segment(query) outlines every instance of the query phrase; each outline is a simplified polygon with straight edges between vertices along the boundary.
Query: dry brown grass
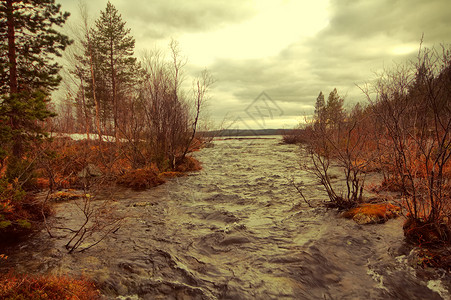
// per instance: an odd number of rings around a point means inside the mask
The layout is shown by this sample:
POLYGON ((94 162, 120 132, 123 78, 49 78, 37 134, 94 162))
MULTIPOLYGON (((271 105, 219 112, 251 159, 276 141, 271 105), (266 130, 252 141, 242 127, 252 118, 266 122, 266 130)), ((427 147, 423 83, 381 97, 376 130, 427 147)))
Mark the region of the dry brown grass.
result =
POLYGON ((5 300, 22 299, 43 299, 56 300, 60 299, 81 300, 91 300, 100 299, 100 292, 98 291, 93 283, 85 279, 75 279, 67 277, 47 276, 39 276, 19 275, 12 273, 0 276, 0 298, 5 300))

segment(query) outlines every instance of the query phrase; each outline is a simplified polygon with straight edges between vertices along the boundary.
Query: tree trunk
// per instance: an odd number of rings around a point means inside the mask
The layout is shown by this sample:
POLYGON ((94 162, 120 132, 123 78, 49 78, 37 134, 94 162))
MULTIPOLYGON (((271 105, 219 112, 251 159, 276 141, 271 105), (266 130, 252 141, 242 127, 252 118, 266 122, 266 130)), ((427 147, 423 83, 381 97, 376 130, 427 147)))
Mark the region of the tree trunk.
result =
POLYGON ((113 113, 114 133, 117 145, 119 143, 119 139, 118 118, 118 106, 116 86, 117 85, 116 80, 114 57, 114 47, 112 39, 110 42, 110 61, 111 73, 112 95, 113 113))
POLYGON ((88 141, 89 139, 90 141, 90 134, 91 128, 90 123, 90 118, 88 110, 85 99, 85 91, 83 87, 84 85, 83 81, 83 77, 81 71, 79 71, 80 81, 80 85, 82 88, 82 101, 83 111, 85 119, 85 129, 88 141))
MULTIPOLYGON (((7 27, 8 49, 9 71, 10 98, 14 96, 13 95, 18 93, 17 72, 16 50, 15 43, 15 26, 14 17, 13 0, 6 0, 7 8, 7 27)), ((20 133, 14 137, 14 142, 12 151, 13 156, 17 158, 21 158, 22 154, 22 139, 20 133)), ((15 131, 19 128, 18 119, 18 113, 16 109, 14 109, 14 105, 12 105, 11 118, 10 120, 13 131, 15 131)), ((11 101, 19 101, 11 99, 11 101)))
POLYGON ((14 94, 18 92, 17 75, 16 49, 15 46, 15 25, 13 13, 13 0, 6 0, 7 4, 7 26, 8 48, 8 55, 10 72, 9 76, 10 86, 10 94, 14 94))

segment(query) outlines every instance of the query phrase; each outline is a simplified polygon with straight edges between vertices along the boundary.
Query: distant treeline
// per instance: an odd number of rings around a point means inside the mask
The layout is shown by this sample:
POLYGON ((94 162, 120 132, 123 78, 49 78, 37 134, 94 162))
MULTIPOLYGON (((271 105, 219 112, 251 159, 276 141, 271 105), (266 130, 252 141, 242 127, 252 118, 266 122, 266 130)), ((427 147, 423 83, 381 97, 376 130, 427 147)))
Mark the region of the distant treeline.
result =
POLYGON ((288 134, 294 130, 292 129, 254 129, 256 130, 250 129, 222 129, 224 130, 206 131, 198 133, 202 136, 209 137, 237 136, 257 136, 278 135, 283 135, 288 134))

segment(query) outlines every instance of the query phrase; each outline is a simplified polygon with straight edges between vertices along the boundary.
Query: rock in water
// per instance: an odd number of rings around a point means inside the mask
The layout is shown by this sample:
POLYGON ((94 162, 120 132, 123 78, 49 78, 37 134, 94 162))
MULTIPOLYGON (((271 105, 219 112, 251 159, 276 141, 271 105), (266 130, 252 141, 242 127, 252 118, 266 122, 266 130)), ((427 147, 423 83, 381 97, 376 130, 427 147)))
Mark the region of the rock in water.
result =
POLYGON ((84 169, 79 172, 77 176, 80 178, 95 177, 102 176, 103 174, 99 168, 96 165, 92 164, 88 164, 84 169))

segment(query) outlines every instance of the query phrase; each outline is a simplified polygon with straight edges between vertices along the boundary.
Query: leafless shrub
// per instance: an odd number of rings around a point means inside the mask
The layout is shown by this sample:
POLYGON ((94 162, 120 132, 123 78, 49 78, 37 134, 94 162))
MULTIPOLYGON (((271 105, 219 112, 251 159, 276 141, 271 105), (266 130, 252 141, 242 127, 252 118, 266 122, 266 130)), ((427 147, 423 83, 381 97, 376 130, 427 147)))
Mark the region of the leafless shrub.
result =
POLYGON ((82 216, 82 223, 75 228, 63 228, 71 232, 71 236, 65 246, 69 253, 76 251, 81 252, 89 249, 100 243, 103 240, 110 234, 116 231, 120 228, 123 218, 120 218, 115 215, 109 200, 103 200, 98 202, 94 201, 94 197, 90 194, 85 193, 80 200, 74 200, 82 216))
MULTIPOLYGON (((450 185, 451 171, 451 139, 450 135, 451 125, 451 76, 450 51, 443 46, 441 50, 421 48, 416 61, 408 65, 400 65, 393 69, 383 73, 375 83, 362 89, 366 94, 379 121, 383 125, 386 147, 390 149, 393 154, 392 164, 386 167, 400 183, 403 200, 411 219, 420 224, 436 224, 437 228, 449 222, 451 189, 450 185)), ((439 230, 442 239, 451 240, 451 236, 443 236, 443 230, 439 230)))
POLYGON ((303 165, 305 168, 316 176, 324 187, 330 200, 329 206, 345 209, 355 206, 357 203, 362 201, 367 166, 375 159, 375 155, 368 151, 371 140, 371 131, 368 127, 368 115, 364 114, 361 109, 354 109, 352 113, 347 114, 342 111, 343 117, 336 117, 340 114, 336 112, 330 114, 335 116, 335 120, 327 118, 323 123, 316 119, 305 129, 307 150, 311 159, 312 166, 303 165), (339 190, 336 184, 332 183, 331 169, 332 165, 342 169, 346 185, 344 189, 339 190))
POLYGON ((114 209, 114 204, 112 198, 112 193, 104 194, 105 190, 102 186, 101 179, 88 179, 97 181, 85 185, 85 187, 90 186, 89 190, 86 188, 76 193, 74 199, 69 200, 64 204, 65 209, 72 212, 72 219, 69 226, 56 226, 46 223, 46 227, 48 232, 51 237, 55 237, 54 230, 64 231, 68 233, 67 244, 66 242, 65 247, 69 253, 85 251, 95 246, 104 240, 108 235, 117 231, 123 222, 124 218, 118 215, 114 209))
MULTIPOLYGON (((104 187, 110 183, 110 175, 105 173, 100 174, 100 168, 93 173, 93 168, 97 169, 93 163, 101 165, 100 161, 92 161, 92 155, 88 145, 95 145, 95 141, 83 141, 77 142, 66 138, 47 142, 41 145, 39 166, 40 175, 39 179, 45 181, 48 185, 43 187, 48 189, 42 205, 43 209, 44 225, 50 237, 55 238, 58 234, 54 232, 64 231, 69 233, 68 241, 65 246, 69 253, 86 250, 96 245, 106 238, 109 234, 119 229, 124 218, 117 215, 114 209, 113 196, 113 191, 104 187), (65 210, 72 213, 72 219, 66 227, 54 226, 44 213, 44 208, 55 198, 63 198, 65 210), (73 185, 78 186, 79 190, 66 190, 73 185), (60 151, 56 153, 50 150, 55 147, 60 151)), ((102 169, 109 170, 107 167, 102 169)))

